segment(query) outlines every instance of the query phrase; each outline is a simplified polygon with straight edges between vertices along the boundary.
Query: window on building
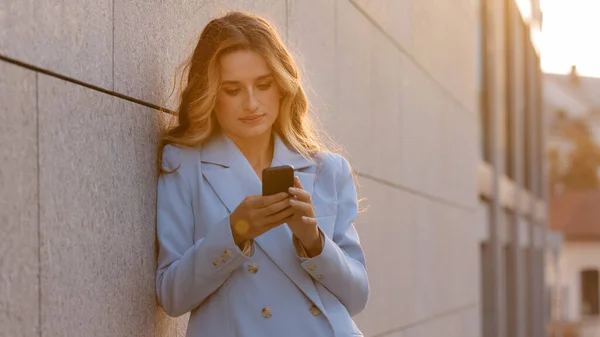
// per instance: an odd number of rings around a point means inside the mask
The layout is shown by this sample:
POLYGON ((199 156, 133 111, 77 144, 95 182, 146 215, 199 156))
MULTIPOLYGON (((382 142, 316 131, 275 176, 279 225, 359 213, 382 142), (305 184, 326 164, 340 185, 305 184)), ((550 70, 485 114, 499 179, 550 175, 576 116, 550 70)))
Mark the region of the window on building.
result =
POLYGON ((495 312, 492 300, 490 297, 493 293, 493 286, 491 276, 493 272, 491 269, 492 267, 492 261, 490 247, 489 243, 483 242, 480 246, 480 263, 481 279, 480 277, 481 285, 480 287, 481 291, 481 304, 482 308, 481 313, 481 320, 482 336, 491 336, 493 333, 493 313, 495 312))
POLYGON ((597 269, 587 269, 581 271, 581 276, 580 280, 581 284, 581 309, 582 315, 600 315, 599 290, 599 273, 597 269))
POLYGON ((535 102, 536 138, 536 162, 536 178, 537 196, 542 199, 545 199, 546 191, 546 183, 545 181, 546 177, 544 173, 545 149, 545 138, 544 133, 547 129, 544 122, 542 96, 542 74, 540 68, 540 59, 538 55, 534 53, 535 77, 535 93, 533 98, 535 102))
POLYGON ((515 287, 516 269, 515 261, 513 257, 514 252, 513 249, 514 242, 505 245, 504 251, 505 271, 505 288, 506 314, 507 326, 506 328, 507 336, 515 336, 517 332, 516 319, 517 291, 515 287))
POLYGON ((518 93, 515 90, 516 83, 515 82, 516 77, 515 69, 517 58, 516 52, 518 49, 513 47, 515 40, 515 26, 519 24, 517 20, 519 13, 516 5, 513 0, 504 0, 505 26, 504 24, 505 76, 506 80, 505 85, 505 100, 506 104, 505 117, 505 139, 506 141, 504 154, 505 156, 505 171, 508 177, 514 180, 515 145, 514 128, 514 121, 516 117, 516 101, 518 93))
MULTIPOLYGON (((527 297, 526 304, 524 319, 524 331, 526 331, 526 336, 535 336, 536 332, 535 315, 534 316, 535 308, 535 288, 533 285, 533 280, 535 277, 535 270, 534 272, 535 263, 533 260, 533 256, 535 248, 529 246, 523 249, 523 251, 525 258, 524 262, 526 275, 525 278, 525 292, 527 297)), ((531 222, 527 224, 531 227, 531 222)))
POLYGON ((524 186, 526 189, 531 191, 532 187, 531 170, 532 140, 532 125, 530 116, 531 116, 533 108, 533 99, 532 101, 531 96, 533 85, 533 78, 532 74, 533 62, 531 63, 532 53, 535 53, 531 45, 528 30, 524 31, 523 47, 524 71, 524 85, 525 105, 522 116, 522 129, 523 151, 522 150, 523 178, 524 186))
POLYGON ((479 104, 481 131, 481 144, 482 156, 485 162, 491 162, 491 155, 490 118, 491 114, 489 106, 489 99, 488 72, 487 49, 488 51, 487 38, 488 30, 486 26, 488 21, 487 18, 486 9, 483 1, 479 1, 479 19, 477 40, 478 80, 479 104))

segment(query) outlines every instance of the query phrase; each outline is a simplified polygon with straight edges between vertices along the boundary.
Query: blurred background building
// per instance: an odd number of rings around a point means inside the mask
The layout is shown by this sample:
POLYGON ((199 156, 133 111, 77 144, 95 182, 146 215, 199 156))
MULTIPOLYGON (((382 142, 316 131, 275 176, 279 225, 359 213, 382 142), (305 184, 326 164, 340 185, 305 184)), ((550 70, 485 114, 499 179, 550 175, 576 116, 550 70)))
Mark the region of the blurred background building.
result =
POLYGON ((546 74, 544 78, 546 94, 544 99, 545 113, 551 121, 549 130, 548 153, 550 172, 548 184, 550 192, 550 224, 553 229, 563 233, 565 241, 553 282, 560 297, 556 309, 562 321, 575 327, 582 336, 600 336, 600 286, 599 282, 600 258, 600 149, 597 145, 600 141, 600 79, 581 75, 577 71, 577 67, 573 66, 569 74, 546 74))
POLYGON ((556 265, 560 252, 561 235, 547 229, 547 203, 545 143, 547 135, 547 122, 542 110, 543 80, 540 67, 540 55, 534 40, 542 25, 542 16, 538 2, 489 0, 481 2, 481 69, 478 89, 480 93, 481 153, 479 168, 479 183, 481 218, 488 224, 481 245, 481 255, 483 336, 546 336, 549 332, 550 323, 553 319, 551 305, 556 297, 546 277, 546 263, 551 267, 556 265))
MULTIPOLYGON (((560 305, 559 262, 562 237, 548 228, 548 166, 544 155, 549 121, 543 110, 542 94, 548 79, 541 74, 539 52, 531 40, 543 25, 539 1, 487 0, 472 1, 394 0, 285 0, 203 1, 82 0, 78 2, 1 0, 0 7, 0 239, 0 336, 183 336, 187 317, 169 319, 155 303, 155 147, 159 107, 174 109, 170 94, 176 67, 188 57, 203 26, 214 16, 232 8, 262 14, 274 23, 302 67, 314 113, 346 151, 359 176, 359 192, 370 208, 356 223, 367 255, 372 294, 367 310, 356 318, 366 337, 428 337, 432 336, 545 337, 551 321, 560 321, 560 305)), ((565 292, 579 304, 573 290, 565 292)))

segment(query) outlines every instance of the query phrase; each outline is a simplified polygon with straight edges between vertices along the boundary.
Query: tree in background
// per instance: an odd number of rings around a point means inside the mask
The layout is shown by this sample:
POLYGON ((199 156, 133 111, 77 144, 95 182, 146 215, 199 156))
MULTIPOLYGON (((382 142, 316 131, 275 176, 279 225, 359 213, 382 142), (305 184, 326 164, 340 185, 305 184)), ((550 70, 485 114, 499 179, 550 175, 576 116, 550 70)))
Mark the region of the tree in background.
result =
POLYGON ((574 144, 574 149, 568 154, 568 162, 566 171, 559 179, 561 184, 567 190, 594 189, 600 187, 600 181, 598 177, 598 169, 600 166, 600 149, 595 142, 587 125, 584 121, 574 121, 563 129, 563 137, 569 140, 574 144))
POLYGON ((561 168, 560 153, 557 148, 550 148, 547 155, 548 159, 549 167, 549 175, 548 180, 549 190, 551 195, 559 193, 563 190, 561 168))

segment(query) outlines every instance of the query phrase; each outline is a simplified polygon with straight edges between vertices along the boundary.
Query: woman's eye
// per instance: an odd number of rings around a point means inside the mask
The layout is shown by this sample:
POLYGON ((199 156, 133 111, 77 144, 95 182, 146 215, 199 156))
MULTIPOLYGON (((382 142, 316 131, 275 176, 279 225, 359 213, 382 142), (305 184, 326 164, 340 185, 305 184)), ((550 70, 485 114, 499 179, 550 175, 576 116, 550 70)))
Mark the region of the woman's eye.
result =
POLYGON ((237 95, 240 91, 240 89, 224 89, 225 93, 231 96, 233 96, 237 95))
POLYGON ((271 87, 272 83, 273 82, 271 82, 267 83, 258 85, 258 88, 261 90, 267 90, 271 87))

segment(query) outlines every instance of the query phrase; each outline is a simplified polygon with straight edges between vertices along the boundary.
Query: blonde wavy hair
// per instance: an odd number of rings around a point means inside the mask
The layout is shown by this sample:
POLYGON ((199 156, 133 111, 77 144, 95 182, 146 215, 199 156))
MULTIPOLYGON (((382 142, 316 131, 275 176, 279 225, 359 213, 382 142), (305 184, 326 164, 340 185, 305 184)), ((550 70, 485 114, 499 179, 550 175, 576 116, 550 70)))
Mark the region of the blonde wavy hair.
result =
POLYGON ((263 56, 274 75, 275 81, 283 95, 277 120, 274 125, 274 131, 278 132, 281 138, 307 159, 312 160, 316 154, 332 147, 337 147, 325 133, 317 129, 316 124, 308 114, 308 101, 300 80, 300 75, 296 64, 273 26, 263 18, 249 13, 231 12, 209 22, 202 32, 191 58, 183 68, 187 73, 187 82, 184 88, 180 80, 181 90, 178 107, 158 141, 158 174, 173 173, 162 169, 162 154, 165 145, 170 144, 181 147, 198 147, 220 129, 214 111, 217 94, 220 89, 220 57, 225 54, 241 50, 251 50, 263 56), (326 146, 325 137, 329 146, 326 146))

